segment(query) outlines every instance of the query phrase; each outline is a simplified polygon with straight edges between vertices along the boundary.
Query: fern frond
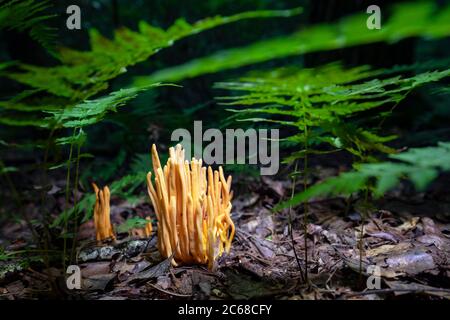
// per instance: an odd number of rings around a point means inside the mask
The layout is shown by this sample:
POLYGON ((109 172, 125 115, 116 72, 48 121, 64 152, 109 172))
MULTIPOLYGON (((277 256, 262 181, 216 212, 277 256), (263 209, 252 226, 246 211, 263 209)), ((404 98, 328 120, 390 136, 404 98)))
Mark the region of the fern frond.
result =
MULTIPOLYGON (((46 119, 50 122, 51 120, 59 126, 66 128, 74 128, 83 127, 94 124, 102 120, 107 113, 111 111, 116 111, 117 108, 123 105, 130 100, 135 98, 139 93, 150 88, 150 87, 140 88, 121 89, 103 97, 93 100, 87 100, 84 102, 71 107, 56 111, 46 111, 52 115, 52 117, 46 119)), ((151 87, 156 87, 162 84, 153 84, 151 87)))
POLYGON ((22 71, 6 74, 10 78, 31 87, 44 90, 54 95, 68 98, 75 102, 82 101, 107 88, 108 81, 125 72, 127 68, 140 62, 144 61, 162 49, 172 46, 178 40, 218 26, 246 19, 276 17, 286 17, 301 13, 300 9, 278 11, 254 11, 241 13, 227 17, 218 16, 201 20, 193 24, 188 23, 182 19, 177 20, 175 24, 166 30, 151 26, 144 22, 139 22, 139 31, 134 31, 127 28, 116 29, 113 40, 103 36, 95 29, 90 30, 91 51, 81 51, 65 48, 60 49, 58 53, 62 64, 51 68, 33 66, 22 64, 18 66, 22 71))
POLYGON ((376 196, 381 196, 386 192, 398 185, 402 179, 406 178, 410 180, 418 190, 423 190, 437 177, 440 172, 450 171, 450 142, 439 142, 437 146, 432 147, 414 148, 399 154, 390 155, 389 158, 396 161, 389 161, 377 163, 372 163, 362 164, 354 171, 342 173, 339 176, 330 178, 311 187, 302 192, 295 195, 291 200, 281 203, 274 210, 278 210, 301 203, 315 197, 319 197, 331 195, 349 195, 359 191, 366 187, 370 181, 373 181, 373 191, 376 196))
POLYGON ((84 144, 87 138, 87 136, 85 132, 84 132, 82 128, 80 128, 77 134, 71 136, 65 137, 61 137, 56 139, 55 142, 57 145, 80 145, 80 146, 84 144))
POLYGON ((317 25, 305 28, 291 35, 279 37, 254 43, 245 47, 222 50, 206 57, 196 59, 180 65, 157 71, 150 75, 136 78, 135 85, 144 85, 150 83, 162 81, 176 82, 184 79, 217 72, 286 57, 321 51, 332 50, 372 43, 382 42, 393 43, 409 37, 440 38, 450 35, 450 4, 438 6, 436 2, 428 1, 417 1, 415 2, 403 3, 393 6, 389 19, 384 23, 381 30, 369 30, 366 26, 367 14, 358 14, 344 18, 335 23, 317 25))
MULTIPOLYGON (((438 81, 450 75, 450 69, 424 72, 410 77, 394 76, 378 79, 373 76, 386 77, 386 70, 371 70, 368 66, 346 69, 337 63, 311 69, 284 68, 276 70, 254 72, 236 81, 231 82, 217 83, 214 87, 237 93, 244 92, 235 96, 218 97, 219 102, 234 109, 227 109, 235 113, 234 119, 255 122, 268 122, 297 127, 299 133, 289 139, 293 142, 305 143, 303 133, 305 126, 311 129, 308 139, 310 143, 326 143, 338 149, 344 149, 366 161, 373 161, 369 154, 373 152, 394 153, 393 149, 386 146, 385 142, 391 141, 394 137, 381 137, 372 132, 358 127, 348 122, 363 112, 389 104, 394 105, 403 99, 407 93, 416 88, 425 84, 438 81)), ((301 153, 295 153, 287 160, 292 160, 301 153)))
MULTIPOLYGON (((343 69, 339 64, 332 64, 317 68, 297 70, 293 68, 286 68, 264 72, 258 72, 234 82, 216 84, 217 88, 229 90, 233 92, 240 91, 248 94, 222 98, 218 99, 225 105, 232 106, 237 105, 258 107, 239 109, 231 109, 240 116, 235 119, 260 122, 264 121, 297 127, 301 133, 305 126, 319 129, 320 134, 315 130, 309 135, 315 135, 314 143, 321 142, 331 144, 334 148, 345 149, 360 158, 373 151, 377 151, 385 153, 391 153, 395 151, 383 144, 393 137, 382 138, 373 133, 343 122, 344 118, 352 117, 361 112, 376 108, 389 103, 395 103, 401 100, 407 92, 425 83, 437 81, 450 75, 450 70, 426 72, 407 78, 396 76, 385 79, 377 79, 369 80, 374 76, 383 74, 384 70, 371 70, 367 67, 361 67, 350 69, 343 69), (255 118, 254 114, 265 116, 265 118, 255 118), (288 121, 286 117, 293 120, 288 121)), ((292 141, 304 142, 304 136, 300 133, 292 141)), ((295 153, 286 160, 294 160, 300 153, 295 153)))
POLYGON ((54 49, 56 34, 55 29, 44 24, 44 22, 56 16, 55 15, 45 14, 45 11, 51 7, 50 1, 44 0, 13 0, 9 1, 5 0, 0 0, 0 30, 4 29, 9 30, 16 30, 20 32, 28 32, 31 38, 41 44, 44 48, 53 53, 54 49))

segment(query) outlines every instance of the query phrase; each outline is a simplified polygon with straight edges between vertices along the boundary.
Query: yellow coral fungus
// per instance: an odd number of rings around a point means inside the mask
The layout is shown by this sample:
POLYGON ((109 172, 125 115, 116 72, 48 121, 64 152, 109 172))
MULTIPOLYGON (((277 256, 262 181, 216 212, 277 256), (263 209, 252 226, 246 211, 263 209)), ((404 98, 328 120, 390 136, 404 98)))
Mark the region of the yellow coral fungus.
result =
POLYGON ((169 149, 169 158, 166 165, 162 168, 155 145, 152 145, 152 159, 155 178, 155 187, 151 180, 151 173, 147 173, 147 180, 148 192, 157 217, 158 235, 158 249, 164 257, 174 256, 173 264, 189 264, 194 263, 207 264, 209 269, 213 268, 214 260, 225 251, 229 252, 235 232, 235 228, 230 216, 232 205, 231 176, 225 179, 222 168, 215 172, 209 167, 202 167, 202 160, 193 159, 190 163, 185 158, 185 152, 180 145, 169 149))
POLYGON ((110 217, 110 190, 106 185, 101 191, 95 183, 92 183, 96 197, 96 200, 94 208, 94 222, 96 233, 96 240, 100 241, 108 239, 115 239, 115 235, 111 224, 110 217))

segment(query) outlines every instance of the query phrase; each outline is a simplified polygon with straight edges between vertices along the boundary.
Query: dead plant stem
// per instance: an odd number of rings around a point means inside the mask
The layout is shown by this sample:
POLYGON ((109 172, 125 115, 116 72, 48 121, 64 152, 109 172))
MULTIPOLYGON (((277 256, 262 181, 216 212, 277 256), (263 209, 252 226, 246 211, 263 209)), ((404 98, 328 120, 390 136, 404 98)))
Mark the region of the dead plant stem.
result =
POLYGON ((78 201, 78 193, 79 173, 80 159, 81 143, 77 143, 77 156, 75 173, 74 188, 74 205, 73 205, 75 210, 74 215, 75 213, 74 221, 75 225, 74 230, 71 253, 70 257, 70 261, 72 262, 74 257, 76 246, 76 242, 79 224, 78 226, 78 211, 76 208, 78 201))
MULTIPOLYGON (((289 208, 288 212, 288 216, 289 232, 291 240, 293 250, 296 261, 301 275, 302 281, 305 281, 305 276, 298 256, 295 245, 295 242, 293 234, 292 221, 292 205, 290 205, 289 208)), ((291 195, 290 198, 292 199, 295 193, 296 177, 298 167, 298 163, 297 161, 295 162, 294 173, 292 179, 291 195)))
MULTIPOLYGON (((67 270, 66 269, 66 265, 67 243, 68 221, 68 217, 67 212, 69 203, 70 193, 70 184, 71 170, 71 166, 73 154, 73 150, 74 142, 72 141, 70 145, 69 156, 69 158, 67 164, 66 180, 65 201, 65 207, 66 214, 64 218, 63 241, 63 258, 62 256, 63 262, 63 271, 67 270)), ((76 129, 74 129, 73 132, 73 138, 75 137, 76 129)))

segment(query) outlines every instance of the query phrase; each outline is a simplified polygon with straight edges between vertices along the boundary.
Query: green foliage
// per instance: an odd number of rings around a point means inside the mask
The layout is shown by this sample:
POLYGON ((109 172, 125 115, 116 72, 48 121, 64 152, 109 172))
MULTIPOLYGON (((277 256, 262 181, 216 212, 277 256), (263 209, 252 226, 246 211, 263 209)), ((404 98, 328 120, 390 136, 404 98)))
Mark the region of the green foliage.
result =
POLYGON ((82 175, 82 181, 88 181, 93 176, 95 176, 97 180, 105 181, 109 181, 113 179, 117 174, 121 172, 120 168, 124 167, 125 162, 126 158, 126 151, 122 148, 117 155, 117 156, 111 159, 107 159, 106 161, 100 161, 98 157, 90 166, 85 169, 82 175))
POLYGON ((45 11, 51 6, 48 0, 0 0, 0 30, 4 29, 9 30, 15 30, 21 32, 28 32, 31 38, 40 43, 45 48, 52 53, 55 41, 55 30, 42 23, 56 16, 54 15, 45 14, 45 11))
MULTIPOLYGON (((144 22, 140 22, 138 32, 125 28, 121 28, 116 31, 113 39, 108 39, 99 34, 97 30, 90 30, 91 51, 79 51, 67 48, 60 48, 58 54, 61 64, 53 67, 45 67, 23 64, 2 63, 0 69, 2 75, 32 87, 9 100, 0 101, 0 124, 11 126, 35 127, 43 129, 74 128, 80 128, 101 122, 107 114, 128 102, 140 93, 157 84, 153 84, 149 86, 133 87, 116 91, 107 96, 97 98, 93 100, 85 100, 101 91, 107 88, 109 81, 125 72, 128 67, 145 60, 162 49, 171 46, 175 41, 221 25, 230 23, 245 19, 277 17, 286 17, 301 13, 300 9, 279 11, 255 11, 245 12, 226 17, 218 16, 201 20, 193 24, 188 23, 182 19, 177 20, 174 25, 165 30, 150 25, 144 22), (16 71, 11 72, 11 65, 16 71)), ((56 143, 70 142, 71 137, 66 137, 56 143)), ((29 11, 31 13, 46 7, 43 5, 29 11)), ((142 120, 137 113, 135 117, 142 120)))
POLYGON ((149 221, 145 219, 138 217, 133 217, 126 220, 126 221, 117 227, 117 232, 120 233, 124 233, 130 231, 131 229, 138 228, 143 228, 147 225, 149 221))
MULTIPOLYGON (((437 81, 450 75, 450 70, 426 72, 409 77, 393 76, 386 78, 373 78, 384 76, 384 70, 371 70, 365 66, 347 69, 338 64, 332 64, 310 69, 286 68, 268 71, 254 72, 234 82, 218 83, 215 87, 236 92, 244 92, 244 94, 219 98, 222 103, 229 106, 244 106, 244 109, 235 107, 228 110, 236 113, 233 118, 241 121, 266 122, 297 128, 299 132, 285 139, 291 142, 305 145, 309 147, 324 143, 330 145, 335 149, 345 149, 363 161, 374 160, 370 155, 374 152, 391 153, 395 151, 383 144, 395 138, 394 136, 382 137, 368 130, 360 128, 352 122, 361 113, 387 104, 396 105, 413 89, 424 84, 437 81), (307 137, 304 136, 307 127, 307 137)), ((287 161, 291 161, 304 156, 307 153, 317 153, 317 150, 306 148, 293 154, 287 161)))
POLYGON ((58 138, 54 142, 58 145, 80 145, 80 146, 84 144, 87 138, 87 136, 85 132, 84 132, 82 128, 80 128, 77 133, 71 136, 58 138))
POLYGON ((363 13, 344 18, 333 24, 322 24, 304 28, 290 35, 257 42, 245 47, 222 50, 209 56, 190 61, 184 64, 157 71, 150 75, 137 78, 135 83, 141 85, 163 81, 175 82, 187 78, 191 78, 204 74, 213 73, 225 70, 286 57, 314 52, 332 50, 366 44, 380 42, 393 43, 409 37, 440 38, 450 35, 450 5, 437 6, 435 1, 417 1, 416 2, 402 3, 392 7, 388 20, 383 22, 383 27, 379 30, 369 30, 366 26, 367 15, 363 13))
POLYGON ((137 173, 140 172, 147 172, 149 167, 150 169, 152 166, 150 152, 148 154, 144 153, 142 153, 136 154, 132 160, 130 170, 137 173))
POLYGON ((5 167, 1 161, 0 162, 0 176, 4 174, 10 173, 13 172, 17 172, 20 170, 16 167, 12 166, 5 167))
POLYGON ((212 28, 244 19, 276 17, 286 17, 300 13, 300 9, 280 11, 254 11, 241 13, 226 17, 218 16, 201 20, 193 24, 188 23, 183 19, 179 19, 170 27, 166 30, 152 26, 143 21, 139 22, 139 31, 134 31, 124 27, 115 31, 114 39, 109 39, 103 36, 96 30, 90 30, 90 37, 91 51, 79 51, 67 48, 61 48, 58 55, 62 64, 54 67, 44 67, 21 64, 17 65, 22 71, 6 73, 7 77, 34 88, 46 91, 56 96, 65 98, 73 102, 82 101, 108 87, 108 81, 126 72, 126 68, 146 60, 151 56, 163 49, 172 46, 176 41, 212 28))
POLYGON ((258 165, 244 164, 224 164, 223 166, 225 171, 229 173, 233 173, 233 176, 252 177, 259 177, 260 175, 260 169, 256 166, 258 165))
POLYGON ((33 106, 14 101, 0 102, 0 108, 17 111, 22 111, 29 112, 33 111, 52 115, 49 117, 38 116, 38 119, 25 117, 20 113, 13 116, 5 112, 5 116, 1 118, 0 123, 11 125, 30 126, 30 125, 49 129, 52 128, 80 128, 100 122, 108 112, 116 111, 118 107, 122 106, 134 98, 140 93, 151 88, 161 86, 161 84, 155 84, 146 87, 123 89, 113 92, 106 96, 100 97, 94 100, 86 100, 80 103, 62 108, 53 108, 47 105, 39 105, 33 106))
MULTIPOLYGON (((62 110, 54 111, 48 111, 52 116, 51 118, 47 118, 49 123, 53 123, 56 127, 61 126, 67 128, 76 128, 83 127, 100 122, 109 111, 116 111, 118 107, 125 105, 129 100, 133 99, 141 92, 148 89, 149 87, 144 87, 146 88, 139 88, 121 89, 112 93, 107 96, 92 100, 87 100, 72 107, 69 107, 62 110)), ((155 84, 150 87, 155 87, 161 84, 155 84)))
MULTIPOLYGON (((145 182, 145 173, 139 173, 127 175, 113 182, 109 187, 112 195, 124 198, 130 200, 134 199, 133 194, 137 187, 142 186, 145 182)), ((83 221, 89 220, 92 216, 94 206, 95 202, 95 195, 93 191, 92 192, 85 194, 83 198, 74 206, 62 212, 54 221, 52 225, 53 227, 62 225, 66 220, 74 217, 74 216, 84 212, 84 216, 83 221)))
POLYGON ((89 153, 80 153, 76 158, 72 158, 65 161, 64 162, 55 164, 48 167, 48 170, 54 170, 62 168, 66 168, 70 166, 74 165, 82 159, 89 158, 94 158, 94 155, 93 155, 89 153))
MULTIPOLYGON (((280 11, 253 11, 236 14, 228 17, 218 16, 201 20, 191 25, 182 19, 177 20, 174 25, 165 30, 140 22, 138 31, 122 28, 115 31, 114 39, 107 39, 94 30, 90 30, 91 51, 79 51, 67 48, 60 48, 58 54, 61 64, 53 67, 44 67, 21 64, 2 63, 0 70, 2 75, 32 87, 9 100, 0 101, 0 124, 9 126, 34 127, 43 129, 72 128, 79 128, 98 123, 104 119, 105 115, 123 105, 148 88, 156 85, 134 87, 116 91, 107 96, 91 100, 86 99, 107 88, 109 81, 125 72, 128 67, 145 60, 162 49, 171 46, 175 41, 221 25, 245 19, 276 17, 284 17, 299 14, 301 9, 280 11), (19 72, 9 70, 12 65, 19 72)), ((44 2, 38 6, 28 9, 29 14, 33 14, 47 8, 44 2)), ((2 16, 6 17, 8 12, 12 12, 13 7, 11 3, 3 7, 2 16)), ((30 6, 33 1, 26 1, 14 10, 22 10, 26 5, 30 6)), ((60 144, 71 141, 72 137, 66 137, 56 143, 60 144)), ((24 28, 39 20, 29 20, 27 24, 20 23, 24 28)), ((13 21, 5 20, 12 25, 13 21)))
POLYGON ((440 172, 450 171, 450 142, 439 142, 437 146, 432 147, 414 148, 401 153, 388 156, 392 160, 397 160, 377 163, 368 163, 359 165, 355 171, 341 173, 339 176, 330 178, 309 188, 302 192, 297 194, 290 200, 280 204, 274 209, 277 210, 301 203, 315 197, 333 195, 349 195, 365 188, 370 185, 376 196, 381 196, 386 192, 398 185, 403 178, 409 179, 418 190, 423 190, 437 177, 440 172))

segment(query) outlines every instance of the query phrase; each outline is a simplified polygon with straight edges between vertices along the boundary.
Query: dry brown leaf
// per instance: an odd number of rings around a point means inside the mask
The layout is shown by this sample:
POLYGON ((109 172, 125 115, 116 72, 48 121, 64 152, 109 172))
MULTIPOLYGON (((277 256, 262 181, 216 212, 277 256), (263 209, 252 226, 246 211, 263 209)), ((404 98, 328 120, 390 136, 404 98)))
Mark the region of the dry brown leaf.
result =
POLYGON ((406 250, 412 246, 410 243, 406 242, 401 242, 401 243, 394 245, 384 245, 371 249, 366 250, 366 256, 371 257, 377 256, 383 254, 387 255, 387 254, 399 252, 406 250))
POLYGON ((403 233, 405 233, 413 229, 417 226, 417 222, 418 223, 420 218, 418 217, 413 217, 411 219, 396 227, 394 228, 397 230, 403 233))

